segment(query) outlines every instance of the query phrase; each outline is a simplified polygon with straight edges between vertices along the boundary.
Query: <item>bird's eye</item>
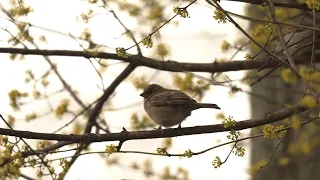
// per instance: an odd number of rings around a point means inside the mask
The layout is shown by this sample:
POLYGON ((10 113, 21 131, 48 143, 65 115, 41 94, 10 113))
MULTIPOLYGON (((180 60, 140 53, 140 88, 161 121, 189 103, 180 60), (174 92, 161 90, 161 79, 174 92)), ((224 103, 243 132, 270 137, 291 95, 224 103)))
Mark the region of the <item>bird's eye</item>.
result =
POLYGON ((147 91, 148 93, 152 93, 153 92, 153 88, 149 88, 147 91))

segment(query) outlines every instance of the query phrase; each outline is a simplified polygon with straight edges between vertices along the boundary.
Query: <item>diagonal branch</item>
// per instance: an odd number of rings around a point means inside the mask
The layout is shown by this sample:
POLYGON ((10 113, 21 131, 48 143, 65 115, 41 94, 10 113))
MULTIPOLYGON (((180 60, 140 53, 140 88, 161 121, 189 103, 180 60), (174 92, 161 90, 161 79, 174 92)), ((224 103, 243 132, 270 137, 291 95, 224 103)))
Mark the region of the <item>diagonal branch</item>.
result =
MULTIPOLYGON (((289 63, 273 53, 271 51, 264 47, 251 36, 228 14, 220 5, 216 0, 214 0, 214 3, 218 9, 224 13, 224 14, 230 21, 233 24, 248 38, 256 45, 272 57, 280 62, 284 65, 289 67, 295 75, 304 85, 310 92, 311 95, 316 99, 319 104, 320 100, 320 96, 308 83, 304 81, 298 72, 294 62, 291 55, 290 54, 287 47, 282 33, 279 24, 276 24, 278 28, 278 32, 281 38, 280 39, 281 43, 285 46, 282 47, 284 48, 286 53, 285 53, 288 59, 289 63)), ((269 5, 273 7, 273 10, 271 10, 272 16, 274 21, 277 22, 275 18, 274 6, 271 5, 273 5, 271 0, 269 0, 269 5)))
MULTIPOLYGON (((104 104, 109 98, 116 88, 124 79, 130 75, 137 66, 136 66, 131 63, 119 74, 119 75, 110 85, 104 92, 104 93, 99 99, 99 100, 93 109, 90 113, 89 118, 86 124, 86 126, 84 132, 85 133, 84 136, 85 136, 91 132, 92 128, 96 123, 96 121, 99 116, 104 104)), ((74 156, 69 162, 69 168, 75 162, 78 157, 77 155, 79 154, 85 149, 89 146, 90 140, 85 140, 84 142, 85 144, 78 148, 74 154, 74 156)))
POLYGON ((104 92, 104 94, 99 98, 99 102, 96 105, 91 112, 86 126, 84 132, 86 133, 90 133, 93 125, 94 125, 94 123, 98 117, 103 106, 110 96, 121 82, 131 74, 136 67, 135 65, 131 64, 129 64, 119 75, 110 85, 104 92))
MULTIPOLYGON (((283 47, 285 55, 286 55, 291 68, 294 73, 297 77, 304 85, 309 91, 312 96, 316 99, 319 104, 320 101, 320 96, 312 86, 302 78, 298 71, 297 67, 294 61, 290 52, 289 51, 285 41, 284 36, 281 30, 281 28, 279 24, 276 24, 277 28, 278 35, 281 43, 283 47)), ((273 3, 272 0, 268 0, 268 3, 272 18, 274 22, 277 22, 277 18, 275 12, 275 8, 273 3)))
MULTIPOLYGON (((59 80, 60 80, 64 87, 69 93, 72 98, 84 109, 86 106, 77 95, 73 92, 71 88, 64 79, 58 71, 56 67, 49 58, 50 57, 43 55, 44 58, 53 70, 54 72, 57 76, 59 80)), ((0 8, 8 17, 8 18, 12 20, 14 24, 18 27, 18 26, 17 22, 14 22, 14 19, 10 13, 0 4, 0 8)), ((29 42, 37 49, 39 49, 38 45, 34 42, 29 42)), ((25 46, 25 49, 27 49, 29 48, 25 46)))
MULTIPOLYGON (((121 25, 126 31, 129 35, 130 37, 136 45, 138 53, 138 55, 143 56, 142 53, 142 51, 139 44, 138 43, 138 42, 134 36, 131 30, 126 27, 123 22, 122 22, 114 11, 114 10, 109 11, 112 13, 114 17, 121 25)), ((110 7, 107 8, 111 9, 110 7)))
POLYGON ((253 21, 255 21, 265 23, 273 23, 285 26, 293 27, 307 30, 312 30, 318 32, 320 32, 320 29, 316 27, 309 26, 300 24, 299 25, 297 24, 293 24, 282 21, 272 22, 274 21, 262 19, 258 18, 252 17, 247 16, 234 13, 229 11, 224 11, 227 13, 231 15, 232 16, 246 20, 253 21))
MULTIPOLYGON (((280 0, 280 2, 275 2, 274 1, 274 5, 278 7, 291 8, 305 10, 309 9, 308 8, 308 6, 304 3, 288 2, 281 2, 282 1, 280 0)), ((265 0, 223 0, 225 1, 242 2, 252 4, 265 6, 266 4, 265 5, 265 0)))

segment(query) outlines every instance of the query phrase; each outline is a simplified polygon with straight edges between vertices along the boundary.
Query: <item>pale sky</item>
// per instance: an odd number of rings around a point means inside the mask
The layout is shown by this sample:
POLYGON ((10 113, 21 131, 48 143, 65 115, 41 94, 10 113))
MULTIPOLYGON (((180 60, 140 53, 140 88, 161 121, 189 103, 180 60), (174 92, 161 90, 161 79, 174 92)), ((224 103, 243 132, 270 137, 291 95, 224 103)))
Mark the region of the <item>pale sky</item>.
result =
MULTIPOLYGON (((212 17, 214 9, 203 6, 192 6, 188 9, 191 18, 178 18, 180 26, 165 26, 161 31, 163 41, 170 45, 171 49, 170 59, 188 62, 212 62, 215 58, 224 57, 229 57, 233 54, 223 54, 219 51, 222 40, 235 41, 240 35, 233 24, 218 24, 212 17)), ((34 12, 28 15, 28 21, 33 24, 78 36, 84 27, 90 26, 95 42, 106 45, 113 49, 117 47, 129 47, 133 43, 124 38, 118 38, 124 31, 111 14, 104 14, 96 16, 93 21, 86 25, 77 21, 76 16, 87 10, 87 5, 84 1, 72 0, 67 1, 59 0, 47 0, 43 1, 29 0, 28 3, 34 8, 34 12)), ((249 141, 245 142, 246 154, 243 158, 232 155, 229 159, 221 168, 215 169, 211 164, 216 155, 223 160, 230 151, 231 146, 227 146, 190 158, 163 157, 134 154, 114 154, 110 156, 118 156, 122 164, 127 165, 131 162, 136 161, 140 163, 145 159, 151 158, 155 172, 160 174, 164 166, 171 166, 173 172, 179 165, 189 170, 191 179, 215 180, 238 179, 245 180, 249 179, 248 170, 250 154, 249 141)), ((58 65, 58 70, 72 87, 79 91, 84 102, 88 103, 100 96, 101 92, 96 85, 101 85, 100 80, 88 61, 83 58, 57 57, 51 57, 58 65)), ((0 54, 2 61, 0 68, 0 82, 4 85, 0 89, 1 100, 0 105, 0 113, 6 115, 11 112, 8 101, 7 92, 12 89, 31 89, 28 85, 24 84, 25 69, 31 68, 36 74, 45 71, 48 66, 41 56, 26 56, 26 61, 9 62, 7 54, 0 54)), ((66 177, 67 180, 112 179, 112 180, 129 179, 139 180, 146 179, 142 174, 133 170, 121 168, 117 166, 105 166, 105 162, 97 155, 87 155, 79 158, 66 177)), ((248 95, 239 93, 233 97, 228 96, 229 89, 212 85, 210 90, 201 101, 219 104, 226 116, 233 116, 235 120, 245 120, 250 118, 248 95)), ((23 108, 23 113, 16 115, 22 119, 16 123, 16 129, 27 130, 39 132, 51 132, 70 120, 70 116, 59 122, 52 114, 26 124, 23 119, 25 113, 34 111, 45 114, 49 109, 47 102, 43 101, 23 108)), ((174 146, 168 152, 173 153, 182 153, 188 149, 196 152, 218 144, 216 140, 227 141, 227 133, 210 134, 189 136, 173 138, 174 146)), ((145 114, 142 105, 123 110, 106 113, 106 119, 114 132, 120 132, 119 127, 123 126, 130 130, 130 121, 131 113, 138 111, 141 115, 145 114)), ((116 95, 112 101, 115 108, 124 106, 138 102, 142 102, 139 92, 135 90, 129 80, 121 84, 116 90, 116 95)), ((81 50, 76 41, 70 38, 32 28, 31 33, 39 35, 45 34, 49 43, 42 48, 55 49, 81 50)), ((216 110, 201 109, 193 112, 191 116, 181 125, 185 127, 221 123, 215 120, 216 110)), ((161 144, 162 140, 158 139, 125 142, 121 150, 133 150, 154 152, 161 144)), ((105 86, 108 86, 124 67, 124 65, 114 65, 103 74, 105 86)), ((167 87, 171 87, 170 72, 161 72, 153 79, 152 83, 158 83, 167 87)), ((243 7, 241 3, 227 2, 222 2, 221 5, 231 12, 242 13, 243 7)), ((49 91, 54 91, 62 87, 60 83, 56 78, 51 78, 49 91)), ((138 68, 133 75, 153 74, 156 70, 145 68, 138 68)), ((68 93, 62 93, 50 99, 53 105, 57 105, 62 97, 67 97, 68 93)), ((92 144, 92 150, 103 151, 106 145, 113 142, 92 144)), ((13 25, 0 18, 0 27, 10 29, 13 25)), ((244 72, 228 72, 230 78, 240 78, 244 72)), ((123 21, 130 28, 137 28, 135 23, 131 21, 123 21)), ((6 39, 7 34, 0 30, 0 39, 6 39)), ((30 169, 22 172, 31 176, 35 174, 30 169)), ((121 19, 128 19, 125 15, 116 10, 121 19)), ((243 59, 245 53, 239 53, 235 59, 243 59)), ((149 50, 143 49, 146 55, 152 53, 153 49, 149 50)), ((0 46, 9 46, 4 42, 0 42, 0 46)), ((242 132, 242 136, 248 135, 248 131, 242 132)), ((157 177, 150 177, 149 180, 157 180, 157 177)), ((1 4, 5 5, 5 0, 0 0, 1 4)), ((173 16, 173 12, 167 16, 173 16)), ((0 17, 4 17, 1 13, 0 17)))

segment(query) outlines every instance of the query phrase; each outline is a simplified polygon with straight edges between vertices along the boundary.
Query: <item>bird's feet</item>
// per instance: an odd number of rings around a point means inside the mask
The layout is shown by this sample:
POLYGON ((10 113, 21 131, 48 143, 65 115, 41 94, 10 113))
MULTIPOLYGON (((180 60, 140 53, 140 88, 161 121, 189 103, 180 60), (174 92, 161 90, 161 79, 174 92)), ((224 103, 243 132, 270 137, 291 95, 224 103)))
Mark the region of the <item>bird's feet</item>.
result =
POLYGON ((152 129, 155 130, 159 130, 163 128, 160 126, 157 128, 152 129))
POLYGON ((161 130, 161 135, 163 135, 163 130, 161 126, 159 126, 158 130, 161 130))
POLYGON ((163 131, 162 126, 157 127, 159 128, 155 128, 152 130, 161 130, 161 135, 163 135, 163 131))

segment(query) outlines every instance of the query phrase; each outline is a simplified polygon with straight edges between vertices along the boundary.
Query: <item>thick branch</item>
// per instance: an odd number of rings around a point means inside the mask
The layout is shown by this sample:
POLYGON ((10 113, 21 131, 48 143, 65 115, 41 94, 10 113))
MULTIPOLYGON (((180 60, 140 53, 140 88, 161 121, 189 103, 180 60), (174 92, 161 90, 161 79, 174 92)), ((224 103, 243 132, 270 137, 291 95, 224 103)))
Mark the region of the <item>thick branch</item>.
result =
MULTIPOLYGON (((35 55, 58 56, 85 57, 94 58, 111 59, 118 60, 126 62, 131 62, 138 66, 143 66, 160 70, 175 72, 180 72, 184 71, 191 72, 219 72, 236 71, 245 70, 258 69, 263 66, 266 68, 273 68, 278 66, 278 61, 271 61, 266 65, 264 60, 244 61, 239 60, 237 61, 224 62, 218 63, 219 62, 210 63, 186 63, 174 61, 160 61, 149 58, 136 55, 129 56, 128 58, 123 58, 118 56, 117 54, 100 52, 102 53, 93 53, 81 51, 55 50, 43 50, 31 49, 9 48, 0 48, 0 53, 24 54, 25 55, 35 55)), ((308 64, 307 57, 296 57, 297 61, 296 64, 308 64)), ((315 59, 315 62, 320 62, 320 60, 315 59)), ((193 61, 197 62, 197 60, 193 61)))
MULTIPOLYGON (((298 106, 300 105, 295 105, 295 106, 271 113, 269 113, 264 116, 260 118, 255 119, 236 122, 232 128, 224 128, 223 124, 210 125, 204 126, 189 127, 178 129, 176 128, 159 130, 143 131, 127 131, 125 134, 125 139, 128 140, 146 139, 163 138, 190 135, 221 132, 230 131, 231 129, 236 130, 241 130, 260 126, 271 123, 276 122, 291 116, 297 113, 307 110, 298 106)), ((0 134, 5 135, 18 137, 30 139, 55 140, 60 141, 69 141, 75 143, 87 143, 92 142, 113 141, 124 140, 123 133, 96 134, 72 135, 53 134, 47 133, 40 133, 25 131, 12 130, 8 129, 0 128, 0 134)))

